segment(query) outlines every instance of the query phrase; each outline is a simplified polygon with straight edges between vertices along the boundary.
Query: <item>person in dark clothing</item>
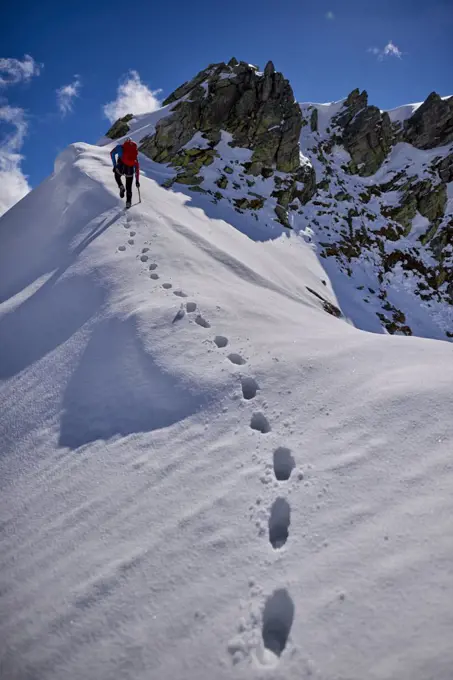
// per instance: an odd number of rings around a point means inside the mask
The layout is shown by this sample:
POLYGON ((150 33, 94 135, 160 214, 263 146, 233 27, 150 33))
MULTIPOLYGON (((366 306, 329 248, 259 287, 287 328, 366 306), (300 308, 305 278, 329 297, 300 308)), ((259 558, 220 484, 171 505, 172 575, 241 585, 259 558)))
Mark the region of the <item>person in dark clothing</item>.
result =
POLYGON ((128 137, 121 145, 117 145, 110 153, 113 165, 113 170, 116 182, 120 191, 120 197, 123 198, 126 191, 126 208, 130 208, 132 199, 132 182, 135 171, 136 183, 136 187, 140 188, 139 175, 139 166, 137 145, 128 137), (121 179, 121 175, 125 175, 126 189, 124 187, 121 179))

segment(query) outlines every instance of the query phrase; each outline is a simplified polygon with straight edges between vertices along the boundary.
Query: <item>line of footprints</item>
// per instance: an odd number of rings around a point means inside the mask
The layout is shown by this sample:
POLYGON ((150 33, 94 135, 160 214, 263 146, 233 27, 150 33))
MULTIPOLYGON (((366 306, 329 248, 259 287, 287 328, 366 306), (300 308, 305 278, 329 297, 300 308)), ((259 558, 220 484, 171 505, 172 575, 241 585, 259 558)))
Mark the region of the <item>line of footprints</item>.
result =
MULTIPOLYGON (((262 636, 264 647, 272 652, 276 657, 280 657, 287 643, 294 616, 294 603, 285 588, 274 591, 266 601, 262 617, 262 636)), ((290 505, 285 498, 278 496, 272 505, 268 522, 268 537, 273 550, 280 550, 288 540, 291 515, 290 505)), ((273 469, 276 481, 283 482, 289 480, 296 463, 289 448, 279 447, 273 452, 273 469)), ((261 412, 256 412, 251 415, 250 428, 265 435, 272 430, 267 417, 261 412)), ((255 398, 259 387, 254 377, 241 377, 242 396, 247 401, 255 398)), ((183 318, 186 312, 190 314, 197 312, 197 304, 193 302, 185 302, 174 317, 173 322, 183 318)), ((231 363, 241 366, 248 362, 239 354, 231 351, 227 356, 231 363)), ((243 658, 243 651, 233 644, 229 648, 234 664, 243 658)), ((158 265, 154 261, 148 265, 150 279, 157 281, 160 277, 157 271, 158 265)), ((216 335, 213 340, 217 348, 222 349, 227 347, 228 339, 221 335, 216 335)), ((208 329, 212 325, 198 312, 194 321, 200 326, 208 329)), ((143 247, 139 256, 140 262, 147 264, 149 260, 149 247, 143 247)), ((136 231, 130 230, 127 244, 132 247, 135 243, 136 231)), ((181 298, 189 297, 181 289, 173 290, 174 295, 181 298)), ((172 288, 172 283, 164 282, 161 287, 168 290, 172 288)), ((127 245, 120 245, 117 249, 121 252, 126 251, 127 245)), ((124 227, 129 230, 129 216, 124 227)))

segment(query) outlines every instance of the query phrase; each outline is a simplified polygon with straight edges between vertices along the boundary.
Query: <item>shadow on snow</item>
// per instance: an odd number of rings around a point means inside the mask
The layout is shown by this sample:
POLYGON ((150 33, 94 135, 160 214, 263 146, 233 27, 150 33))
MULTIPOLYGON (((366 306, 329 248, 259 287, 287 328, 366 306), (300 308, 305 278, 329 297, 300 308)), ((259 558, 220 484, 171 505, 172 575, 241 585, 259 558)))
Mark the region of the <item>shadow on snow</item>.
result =
POLYGON ((133 317, 126 320, 109 319, 96 326, 75 371, 71 377, 63 397, 59 444, 74 449, 98 439, 106 440, 116 435, 127 435, 138 432, 147 432, 167 427, 195 413, 202 405, 207 396, 200 389, 192 390, 184 386, 179 378, 164 371, 142 345, 133 317))

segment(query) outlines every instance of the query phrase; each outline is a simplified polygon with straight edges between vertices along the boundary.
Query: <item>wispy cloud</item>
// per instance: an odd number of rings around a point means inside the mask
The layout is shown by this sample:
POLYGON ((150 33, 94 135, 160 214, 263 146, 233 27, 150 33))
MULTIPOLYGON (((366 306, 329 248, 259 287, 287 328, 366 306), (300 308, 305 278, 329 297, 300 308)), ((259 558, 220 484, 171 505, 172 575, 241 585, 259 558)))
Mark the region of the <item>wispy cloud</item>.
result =
POLYGON ((21 164, 23 157, 20 153, 28 127, 23 109, 6 104, 0 107, 0 122, 7 124, 13 130, 0 139, 0 216, 28 193, 30 189, 26 176, 22 173, 21 164))
MULTIPOLYGON (((0 99, 0 119, 2 135, 0 139, 0 216, 30 191, 30 187, 21 167, 23 159, 21 153, 28 126, 24 109, 9 104, 7 98, 3 96, 0 99)), ((15 58, 0 58, 0 88, 5 89, 11 86, 28 82, 35 76, 39 76, 43 66, 35 61, 32 56, 25 54, 22 61, 15 58)))
POLYGON ((72 111, 73 103, 74 99, 79 96, 81 84, 79 76, 75 75, 72 83, 63 86, 57 89, 56 92, 58 108, 63 116, 72 111))
POLYGON ((23 61, 13 58, 0 58, 0 87, 5 87, 9 85, 13 85, 24 81, 28 81, 34 76, 38 76, 43 68, 43 64, 39 64, 29 55, 24 55, 23 61))
POLYGON ((377 47, 371 47, 366 51, 376 56, 380 62, 387 57, 395 57, 401 59, 403 54, 403 52, 390 40, 382 49, 377 47))
POLYGON ((325 17, 326 19, 331 21, 335 19, 335 15, 334 14, 332 11, 328 11, 325 15, 325 17))
POLYGON ((129 113, 137 114, 146 113, 154 111, 160 107, 161 103, 157 96, 162 90, 150 90, 141 80, 137 71, 131 70, 119 85, 116 99, 106 104, 103 108, 104 115, 112 122, 129 113))

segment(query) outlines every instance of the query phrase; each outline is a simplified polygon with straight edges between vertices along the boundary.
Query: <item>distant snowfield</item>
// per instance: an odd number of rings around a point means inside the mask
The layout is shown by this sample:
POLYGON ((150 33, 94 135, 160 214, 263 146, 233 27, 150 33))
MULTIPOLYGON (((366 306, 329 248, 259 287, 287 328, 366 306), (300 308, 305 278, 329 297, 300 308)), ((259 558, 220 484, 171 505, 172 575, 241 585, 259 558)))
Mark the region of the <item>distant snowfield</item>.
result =
POLYGON ((211 218, 184 195, 158 187, 151 162, 142 183, 142 201, 125 214, 116 192, 107 148, 76 144, 59 156, 55 173, 0 220, 0 485, 0 665, 2 677, 17 680, 129 680, 323 679, 328 680, 451 680, 452 648, 453 376, 452 345, 446 342, 366 333, 326 313, 309 288, 337 305, 329 280, 310 245, 295 233, 287 237, 279 226, 254 234, 255 241, 223 220, 211 218))

